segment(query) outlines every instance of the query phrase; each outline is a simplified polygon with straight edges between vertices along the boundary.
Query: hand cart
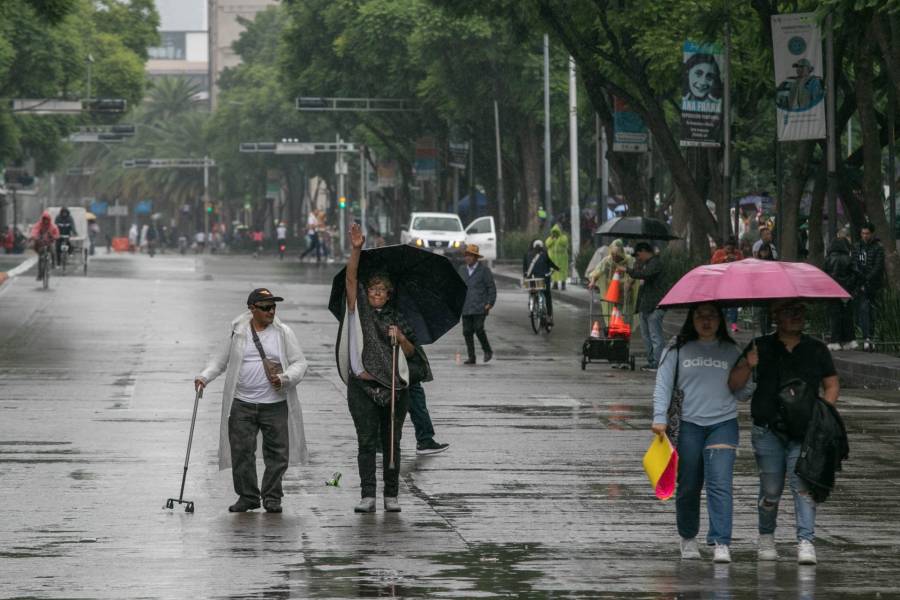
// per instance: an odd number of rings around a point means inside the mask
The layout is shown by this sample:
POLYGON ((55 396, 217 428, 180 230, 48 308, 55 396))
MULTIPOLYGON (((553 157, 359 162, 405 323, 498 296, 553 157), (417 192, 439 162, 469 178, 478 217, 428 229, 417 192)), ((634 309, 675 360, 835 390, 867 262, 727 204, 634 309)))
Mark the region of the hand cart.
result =
MULTIPOLYGON (((589 319, 590 334, 584 341, 582 348, 581 369, 585 370, 588 363, 604 360, 608 361, 614 368, 628 368, 635 371, 635 357, 630 351, 631 321, 631 315, 621 314, 620 318, 626 327, 611 326, 605 322, 602 314, 598 314, 595 322, 594 306, 596 291, 592 289, 590 306, 589 319)), ((618 311, 618 305, 613 304, 613 311, 618 311)))

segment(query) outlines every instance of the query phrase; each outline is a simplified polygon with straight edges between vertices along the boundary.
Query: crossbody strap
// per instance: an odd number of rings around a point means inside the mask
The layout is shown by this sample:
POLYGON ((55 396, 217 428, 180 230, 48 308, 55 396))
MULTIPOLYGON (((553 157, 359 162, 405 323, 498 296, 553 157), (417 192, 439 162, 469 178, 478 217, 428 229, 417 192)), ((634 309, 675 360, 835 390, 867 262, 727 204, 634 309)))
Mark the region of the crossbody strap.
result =
POLYGON ((541 254, 539 251, 534 257, 526 274, 526 278, 531 278, 532 273, 537 261, 540 258, 541 254))
POLYGON ((253 341, 257 349, 262 360, 265 361, 267 357, 266 356, 258 336, 254 329, 252 321, 249 324, 252 336, 253 341))

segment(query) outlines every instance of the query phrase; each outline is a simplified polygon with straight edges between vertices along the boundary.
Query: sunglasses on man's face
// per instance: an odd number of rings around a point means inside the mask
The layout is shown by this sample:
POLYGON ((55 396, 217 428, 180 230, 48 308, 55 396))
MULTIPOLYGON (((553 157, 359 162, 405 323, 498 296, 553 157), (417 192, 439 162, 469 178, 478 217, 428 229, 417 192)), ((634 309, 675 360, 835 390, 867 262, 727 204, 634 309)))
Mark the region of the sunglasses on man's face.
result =
POLYGON ((262 312, 271 312, 275 310, 276 306, 275 304, 270 304, 268 305, 254 305, 254 307, 258 310, 262 312))

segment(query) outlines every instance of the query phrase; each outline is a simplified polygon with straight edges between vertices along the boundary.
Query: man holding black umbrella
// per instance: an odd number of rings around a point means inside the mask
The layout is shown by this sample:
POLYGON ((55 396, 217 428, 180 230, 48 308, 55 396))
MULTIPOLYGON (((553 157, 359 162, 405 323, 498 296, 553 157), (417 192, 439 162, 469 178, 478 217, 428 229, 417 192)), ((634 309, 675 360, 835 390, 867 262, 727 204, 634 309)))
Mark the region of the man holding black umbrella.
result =
POLYGON ((471 365, 476 364, 474 337, 477 336, 484 353, 484 363, 489 362, 492 358, 492 350, 486 334, 484 326, 485 320, 496 301, 496 288, 491 271, 487 266, 479 262, 483 257, 479 252, 478 245, 468 244, 465 251, 464 258, 465 264, 460 267, 459 275, 467 285, 467 293, 462 313, 463 327, 463 334, 466 342, 468 357, 464 364, 471 365))

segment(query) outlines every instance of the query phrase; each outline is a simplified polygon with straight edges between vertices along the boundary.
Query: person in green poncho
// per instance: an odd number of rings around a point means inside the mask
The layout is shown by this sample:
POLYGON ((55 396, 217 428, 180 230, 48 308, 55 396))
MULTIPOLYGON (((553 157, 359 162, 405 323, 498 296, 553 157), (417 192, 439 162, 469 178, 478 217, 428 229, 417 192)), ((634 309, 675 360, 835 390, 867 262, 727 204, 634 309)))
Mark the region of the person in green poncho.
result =
MULTIPOLYGON (((634 315, 640 282, 632 279, 627 273, 627 269, 634 268, 635 259, 626 253, 623 240, 618 239, 609 244, 607 256, 603 258, 597 266, 588 276, 588 288, 597 290, 600 298, 604 297, 610 282, 615 274, 616 270, 620 270, 620 276, 623 293, 623 303, 618 306, 623 313, 629 316, 634 315)), ((606 302, 599 302, 599 310, 604 322, 608 324, 613 304, 606 302)))
POLYGON ((569 238, 556 223, 551 229, 550 236, 547 238, 545 243, 550 260, 558 266, 559 270, 555 271, 552 276, 552 288, 565 290, 566 280, 568 278, 569 260, 569 238))

